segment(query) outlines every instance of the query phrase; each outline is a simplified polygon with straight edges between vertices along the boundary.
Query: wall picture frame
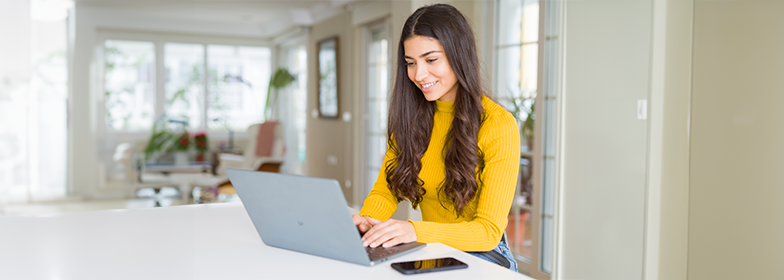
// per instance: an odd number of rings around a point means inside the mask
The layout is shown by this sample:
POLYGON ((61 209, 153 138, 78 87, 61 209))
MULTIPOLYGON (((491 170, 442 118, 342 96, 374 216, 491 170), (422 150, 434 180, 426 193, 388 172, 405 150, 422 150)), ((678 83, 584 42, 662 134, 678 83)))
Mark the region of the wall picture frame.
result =
POLYGON ((318 41, 317 46, 317 67, 319 75, 318 82, 318 94, 317 99, 319 116, 323 118, 338 118, 339 112, 338 71, 338 37, 334 36, 318 41))

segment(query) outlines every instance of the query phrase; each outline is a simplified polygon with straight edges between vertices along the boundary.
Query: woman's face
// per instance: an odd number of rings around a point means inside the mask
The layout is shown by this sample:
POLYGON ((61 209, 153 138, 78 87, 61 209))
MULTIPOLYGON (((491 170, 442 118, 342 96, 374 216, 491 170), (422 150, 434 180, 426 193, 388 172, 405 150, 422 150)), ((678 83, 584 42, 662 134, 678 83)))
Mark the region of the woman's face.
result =
POLYGON ((441 43, 436 39, 423 36, 414 36, 404 41, 405 56, 407 71, 409 79, 421 90, 428 101, 438 100, 447 102, 455 100, 457 89, 457 78, 448 61, 441 43))

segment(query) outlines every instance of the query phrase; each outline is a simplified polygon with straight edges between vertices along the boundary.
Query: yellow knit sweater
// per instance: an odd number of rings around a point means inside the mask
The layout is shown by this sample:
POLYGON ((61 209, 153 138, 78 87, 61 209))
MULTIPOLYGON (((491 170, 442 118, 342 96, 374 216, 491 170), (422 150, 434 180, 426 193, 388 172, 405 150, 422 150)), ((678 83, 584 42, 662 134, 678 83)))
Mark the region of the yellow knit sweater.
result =
MULTIPOLYGON (((423 221, 411 221, 415 228, 417 236, 417 241, 425 243, 442 243, 463 251, 489 251, 496 247, 508 223, 508 216, 517 182, 520 158, 520 143, 518 126, 512 115, 487 97, 482 98, 486 118, 478 133, 478 144, 484 155, 485 168, 480 178, 482 182, 475 197, 465 208, 461 217, 457 217, 452 201, 439 202, 438 190, 445 177, 445 168, 442 152, 446 141, 446 137, 454 116, 454 102, 446 102, 436 101, 437 105, 431 138, 428 148, 422 158, 422 168, 418 177, 423 180, 426 193, 420 205, 423 221)), ((359 214, 381 220, 388 220, 397 208, 397 200, 388 187, 384 166, 381 171, 359 214)), ((385 164, 395 155, 388 149, 384 160, 385 164)))

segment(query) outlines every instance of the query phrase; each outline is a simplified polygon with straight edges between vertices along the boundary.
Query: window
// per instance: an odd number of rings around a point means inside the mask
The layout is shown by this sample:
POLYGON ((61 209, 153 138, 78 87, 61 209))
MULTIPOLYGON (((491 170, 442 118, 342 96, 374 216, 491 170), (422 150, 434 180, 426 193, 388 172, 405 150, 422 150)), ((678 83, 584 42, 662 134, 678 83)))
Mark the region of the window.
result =
POLYGON ((534 0, 498 0, 496 4, 497 28, 495 51, 496 58, 495 85, 497 100, 517 118, 520 127, 521 139, 520 179, 511 210, 507 232, 510 248, 520 263, 520 271, 538 279, 549 278, 552 270, 555 207, 556 151, 556 137, 558 93, 557 82, 558 33, 557 24, 558 1, 534 0))
MULTIPOLYGON (((224 148, 236 148, 235 138, 242 139, 246 137, 246 130, 252 124, 263 121, 266 97, 271 73, 271 49, 255 40, 215 38, 191 35, 166 35, 127 31, 98 30, 96 39, 98 56, 95 88, 100 89, 99 102, 104 104, 99 110, 98 149, 101 165, 101 177, 108 180, 119 177, 122 171, 111 157, 119 143, 138 143, 134 147, 139 153, 148 139, 154 123, 163 119, 167 128, 192 132, 208 132, 209 149, 224 148)), ((171 156, 164 156, 148 160, 171 161, 171 156)), ((210 161, 213 153, 206 153, 203 160, 210 161)), ((106 183, 101 188, 115 188, 112 184, 106 183)))
POLYGON ((104 96, 106 109, 105 122, 107 128, 114 130, 147 130, 151 128, 155 116, 154 107, 155 103, 154 82, 154 74, 155 56, 153 43, 149 42, 108 40, 105 43, 105 71, 104 96))
POLYGON ((165 98, 164 110, 169 118, 177 119, 187 123, 186 127, 191 127, 200 128, 202 123, 201 113, 204 103, 204 49, 202 45, 198 44, 190 44, 168 43, 164 45, 164 56, 165 78, 164 82, 165 98))
POLYGON ((295 45, 282 47, 282 60, 281 65, 288 70, 296 79, 292 84, 281 90, 278 94, 280 101, 278 106, 289 109, 285 110, 278 110, 282 121, 286 130, 286 148, 287 146, 285 172, 292 174, 298 174, 302 175, 306 174, 305 164, 306 156, 306 129, 307 113, 306 109, 307 101, 307 52, 304 44, 293 44, 295 45))
POLYGON ((271 56, 269 48, 220 45, 208 45, 207 51, 209 90, 209 100, 206 119, 215 121, 210 126, 211 131, 226 130, 244 131, 249 126, 260 121, 264 118, 264 110, 271 71, 271 56))
POLYGON ((387 148, 387 134, 388 96, 390 76, 389 45, 387 26, 386 21, 382 21, 365 27, 365 66, 365 78, 366 94, 364 98, 365 102, 365 133, 364 137, 365 149, 365 186, 360 197, 364 199, 370 193, 383 165, 383 161, 387 148))
MULTIPOLYGON (((148 41, 138 40, 109 39, 104 41, 104 99, 105 109, 104 122, 108 132, 147 133, 152 127, 153 122, 164 115, 169 119, 181 121, 185 129, 209 131, 245 131, 250 124, 262 122, 271 69, 271 50, 266 47, 196 43, 165 42, 155 36, 129 36, 140 38, 150 37, 148 41), (162 73, 156 73, 158 60, 163 61, 162 73), (155 53, 159 47, 161 53, 155 53)), ((109 37, 126 37, 121 35, 109 37)))

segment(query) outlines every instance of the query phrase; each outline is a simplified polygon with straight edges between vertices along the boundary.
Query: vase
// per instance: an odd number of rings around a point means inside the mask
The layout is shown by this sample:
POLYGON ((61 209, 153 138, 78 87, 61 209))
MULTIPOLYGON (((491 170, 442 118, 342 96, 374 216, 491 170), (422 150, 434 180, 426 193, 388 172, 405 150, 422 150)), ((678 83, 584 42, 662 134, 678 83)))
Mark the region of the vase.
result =
POLYGON ((189 164, 188 159, 188 153, 184 151, 180 151, 182 152, 175 152, 174 155, 174 165, 179 166, 186 166, 189 164))

